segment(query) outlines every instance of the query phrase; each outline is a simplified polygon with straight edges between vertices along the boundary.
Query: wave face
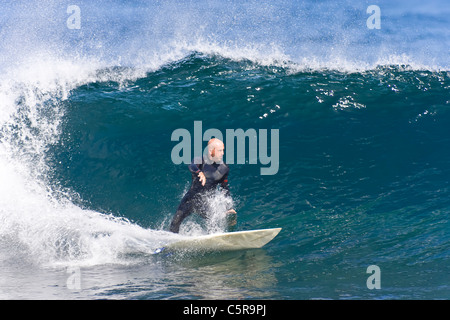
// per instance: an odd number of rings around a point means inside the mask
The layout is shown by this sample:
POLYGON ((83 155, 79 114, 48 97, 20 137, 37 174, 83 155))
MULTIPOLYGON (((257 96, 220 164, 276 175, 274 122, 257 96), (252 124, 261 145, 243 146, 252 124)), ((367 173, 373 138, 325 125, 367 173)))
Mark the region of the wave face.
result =
MULTIPOLYGON (((0 10, 9 18, 1 21, 0 145, 0 298, 136 298, 140 299, 195 298, 263 298, 280 299, 343 298, 446 298, 450 290, 448 286, 450 188, 448 184, 450 170, 449 129, 448 15, 440 1, 413 5, 409 2, 380 3, 382 24, 379 30, 367 29, 367 4, 303 1, 247 2, 229 1, 99 2, 95 4, 79 1, 81 29, 68 29, 67 3, 35 2, 34 11, 26 10, 19 1, 0 10), (282 233, 264 250, 223 255, 164 257, 150 255, 157 248, 186 235, 225 231, 221 214, 207 223, 192 215, 181 228, 184 235, 174 235, 165 231, 191 180, 185 165, 176 165, 170 155, 177 142, 171 140, 172 133, 181 127, 193 135, 195 122, 201 121, 203 131, 214 128, 225 134, 227 129, 255 129, 261 140, 261 130, 279 129, 279 144, 270 151, 279 153, 278 170, 274 175, 261 175, 261 151, 255 165, 247 155, 245 163, 230 164, 229 182, 238 216, 237 230, 283 227, 282 233), (366 268, 375 263, 382 271, 381 290, 368 290, 366 268), (68 268, 81 268, 81 291, 67 290, 68 268), (132 283, 124 279, 129 272, 135 275, 132 283), (21 283, 30 288, 16 292, 21 283)), ((212 198, 210 205, 220 212, 219 198, 212 198)))

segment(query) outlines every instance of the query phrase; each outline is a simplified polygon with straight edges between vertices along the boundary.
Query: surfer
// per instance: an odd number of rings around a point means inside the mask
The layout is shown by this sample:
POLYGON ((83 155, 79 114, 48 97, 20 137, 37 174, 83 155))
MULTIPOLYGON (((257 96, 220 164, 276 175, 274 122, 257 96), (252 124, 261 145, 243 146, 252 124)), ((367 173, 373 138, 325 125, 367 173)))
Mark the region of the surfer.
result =
MULTIPOLYGON (((182 221, 193 212, 195 212, 204 218, 207 218, 208 212, 207 197, 216 190, 219 184, 226 196, 230 198, 230 193, 228 183, 228 177, 229 169, 228 165, 223 162, 224 149, 224 145, 222 141, 216 138, 212 138, 208 143, 207 151, 207 155, 202 157, 194 158, 192 162, 188 167, 192 175, 192 182, 189 191, 185 194, 180 203, 171 223, 170 228, 170 232, 178 233, 182 221)), ((227 207, 226 215, 233 215, 237 213, 234 209, 227 207)), ((236 223, 235 220, 230 224, 236 223)))

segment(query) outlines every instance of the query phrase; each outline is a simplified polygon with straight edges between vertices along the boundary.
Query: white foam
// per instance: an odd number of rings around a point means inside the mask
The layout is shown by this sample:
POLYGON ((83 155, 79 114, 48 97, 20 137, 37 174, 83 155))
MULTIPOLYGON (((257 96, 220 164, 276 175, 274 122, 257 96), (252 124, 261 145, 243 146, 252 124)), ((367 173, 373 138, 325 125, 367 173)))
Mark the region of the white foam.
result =
POLYGON ((42 265, 91 265, 109 263, 127 263, 131 261, 125 257, 129 253, 150 253, 166 241, 177 236, 162 231, 148 230, 124 219, 81 208, 71 201, 71 197, 76 196, 51 184, 48 180, 49 169, 45 154, 49 146, 58 141, 60 134, 60 124, 65 113, 60 103, 69 97, 71 90, 86 83, 111 80, 119 82, 142 75, 140 71, 118 72, 112 70, 105 72, 97 72, 102 66, 96 61, 73 61, 37 55, 18 67, 10 69, 2 75, 0 82, 0 238, 2 245, 13 251, 20 251, 34 263, 42 265))
POLYGON ((176 236, 170 233, 145 229, 124 219, 81 208, 71 203, 69 198, 56 198, 41 181, 30 178, 27 168, 17 163, 8 162, 0 158, 0 239, 7 239, 7 244, 11 250, 22 250, 33 263, 47 266, 62 265, 92 265, 110 263, 126 263, 130 261, 123 256, 129 253, 141 253, 148 254, 176 236))

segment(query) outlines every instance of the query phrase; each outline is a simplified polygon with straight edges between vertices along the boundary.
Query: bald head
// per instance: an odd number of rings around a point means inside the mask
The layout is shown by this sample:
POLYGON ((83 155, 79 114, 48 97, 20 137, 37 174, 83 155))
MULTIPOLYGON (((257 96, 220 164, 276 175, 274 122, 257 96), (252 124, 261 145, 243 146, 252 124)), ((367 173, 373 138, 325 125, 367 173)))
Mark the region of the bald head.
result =
POLYGON ((213 138, 209 140, 208 145, 208 155, 210 159, 217 163, 222 161, 222 160, 224 153, 224 145, 222 141, 216 138, 213 138))

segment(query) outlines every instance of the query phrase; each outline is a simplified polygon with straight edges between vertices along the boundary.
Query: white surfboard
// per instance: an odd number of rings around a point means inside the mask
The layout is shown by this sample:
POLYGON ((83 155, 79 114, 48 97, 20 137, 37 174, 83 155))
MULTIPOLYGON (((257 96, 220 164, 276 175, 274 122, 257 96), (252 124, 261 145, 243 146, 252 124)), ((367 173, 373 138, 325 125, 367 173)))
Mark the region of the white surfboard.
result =
POLYGON ((281 228, 273 228, 271 229, 264 229, 214 234, 190 237, 167 244, 164 249, 175 250, 186 250, 223 251, 241 250, 245 249, 260 248, 276 237, 281 230, 281 228))

